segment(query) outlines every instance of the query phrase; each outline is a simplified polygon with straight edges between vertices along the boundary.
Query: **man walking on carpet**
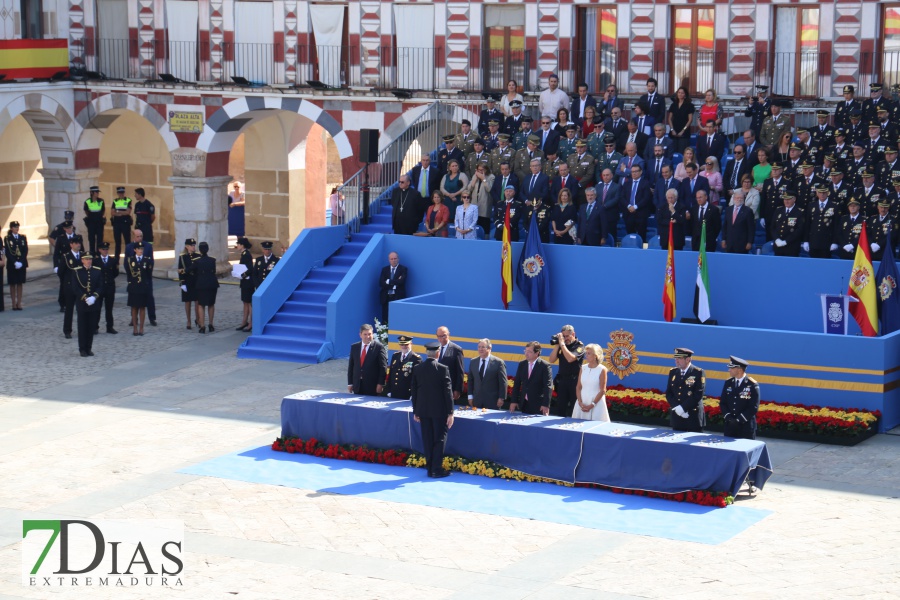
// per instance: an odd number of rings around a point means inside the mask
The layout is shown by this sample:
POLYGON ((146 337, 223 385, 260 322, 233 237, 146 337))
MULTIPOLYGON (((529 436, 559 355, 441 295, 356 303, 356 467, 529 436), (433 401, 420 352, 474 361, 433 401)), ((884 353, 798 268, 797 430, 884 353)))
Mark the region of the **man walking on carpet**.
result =
POLYGON ((427 357, 424 361, 413 368, 411 386, 411 400, 415 421, 421 424, 423 447, 429 478, 446 478, 450 473, 443 468, 444 450, 448 432, 454 421, 453 413, 454 409, 449 368, 437 361, 439 343, 431 342, 425 345, 427 357))

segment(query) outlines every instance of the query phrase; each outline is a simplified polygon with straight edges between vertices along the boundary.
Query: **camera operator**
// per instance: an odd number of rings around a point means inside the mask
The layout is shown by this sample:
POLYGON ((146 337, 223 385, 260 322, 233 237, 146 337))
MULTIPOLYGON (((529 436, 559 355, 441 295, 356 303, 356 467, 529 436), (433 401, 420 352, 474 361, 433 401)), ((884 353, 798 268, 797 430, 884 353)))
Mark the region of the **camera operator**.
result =
POLYGON ((559 360, 559 366, 555 382, 555 388, 557 392, 556 405, 556 415, 562 417, 571 417, 576 401, 576 388, 584 355, 584 345, 576 336, 573 326, 565 324, 561 329, 561 333, 554 335, 551 339, 552 351, 548 359, 551 364, 559 360))

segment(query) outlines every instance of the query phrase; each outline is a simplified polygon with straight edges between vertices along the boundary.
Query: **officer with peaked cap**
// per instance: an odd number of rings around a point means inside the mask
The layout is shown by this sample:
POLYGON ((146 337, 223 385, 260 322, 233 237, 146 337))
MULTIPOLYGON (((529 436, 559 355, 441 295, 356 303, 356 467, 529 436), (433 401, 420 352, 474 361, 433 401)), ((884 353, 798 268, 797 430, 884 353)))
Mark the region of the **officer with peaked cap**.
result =
POLYGON ((399 350, 393 354, 389 365, 389 372, 387 382, 384 387, 384 391, 388 397, 399 400, 409 400, 411 392, 412 371, 414 367, 422 362, 422 358, 411 350, 412 338, 404 335, 398 337, 399 350))
POLYGON ((674 354, 676 367, 670 370, 667 381, 666 398, 670 408, 670 423, 673 430, 680 431, 701 432, 706 421, 705 410, 703 399, 705 391, 705 375, 703 369, 697 367, 692 364, 693 351, 686 348, 676 348, 674 354))
POLYGON ((720 402, 721 413, 724 421, 724 434, 728 437, 747 439, 756 439, 757 422, 756 417, 759 406, 759 384, 745 373, 750 363, 740 358, 730 355, 728 366, 729 378, 724 382, 720 402))
POLYGON ((448 432, 454 421, 454 411, 450 371, 448 367, 437 360, 439 347, 438 342, 430 342, 425 345, 427 358, 412 369, 411 384, 411 400, 415 420, 421 424, 423 450, 429 477, 440 478, 448 476, 449 472, 443 468, 444 449, 448 432))

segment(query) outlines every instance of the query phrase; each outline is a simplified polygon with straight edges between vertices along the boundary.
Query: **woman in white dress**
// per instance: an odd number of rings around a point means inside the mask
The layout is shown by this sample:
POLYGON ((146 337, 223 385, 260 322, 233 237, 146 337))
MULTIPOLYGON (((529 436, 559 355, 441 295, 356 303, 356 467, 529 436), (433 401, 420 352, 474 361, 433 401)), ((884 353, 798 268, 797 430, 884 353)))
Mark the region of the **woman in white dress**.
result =
POLYGON ((465 190, 461 196, 463 204, 456 208, 455 221, 456 239, 477 239, 474 229, 477 223, 478 213, 478 207, 471 205, 471 193, 465 190))
POLYGON ((585 357, 578 383, 576 389, 576 404, 574 408, 572 417, 576 419, 610 422, 610 419, 605 399, 605 394, 607 383, 607 368, 602 364, 603 358, 603 349, 597 344, 593 343, 585 346, 585 357))

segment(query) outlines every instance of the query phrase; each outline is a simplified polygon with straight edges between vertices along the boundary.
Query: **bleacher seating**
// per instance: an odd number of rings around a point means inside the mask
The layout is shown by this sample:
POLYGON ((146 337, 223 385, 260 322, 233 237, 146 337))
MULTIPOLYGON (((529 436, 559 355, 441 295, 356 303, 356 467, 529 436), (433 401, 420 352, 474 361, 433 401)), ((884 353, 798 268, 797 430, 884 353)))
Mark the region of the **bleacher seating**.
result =
POLYGON ((633 234, 628 234, 622 239, 621 246, 623 248, 632 248, 643 249, 643 241, 640 235, 632 233, 633 234))

